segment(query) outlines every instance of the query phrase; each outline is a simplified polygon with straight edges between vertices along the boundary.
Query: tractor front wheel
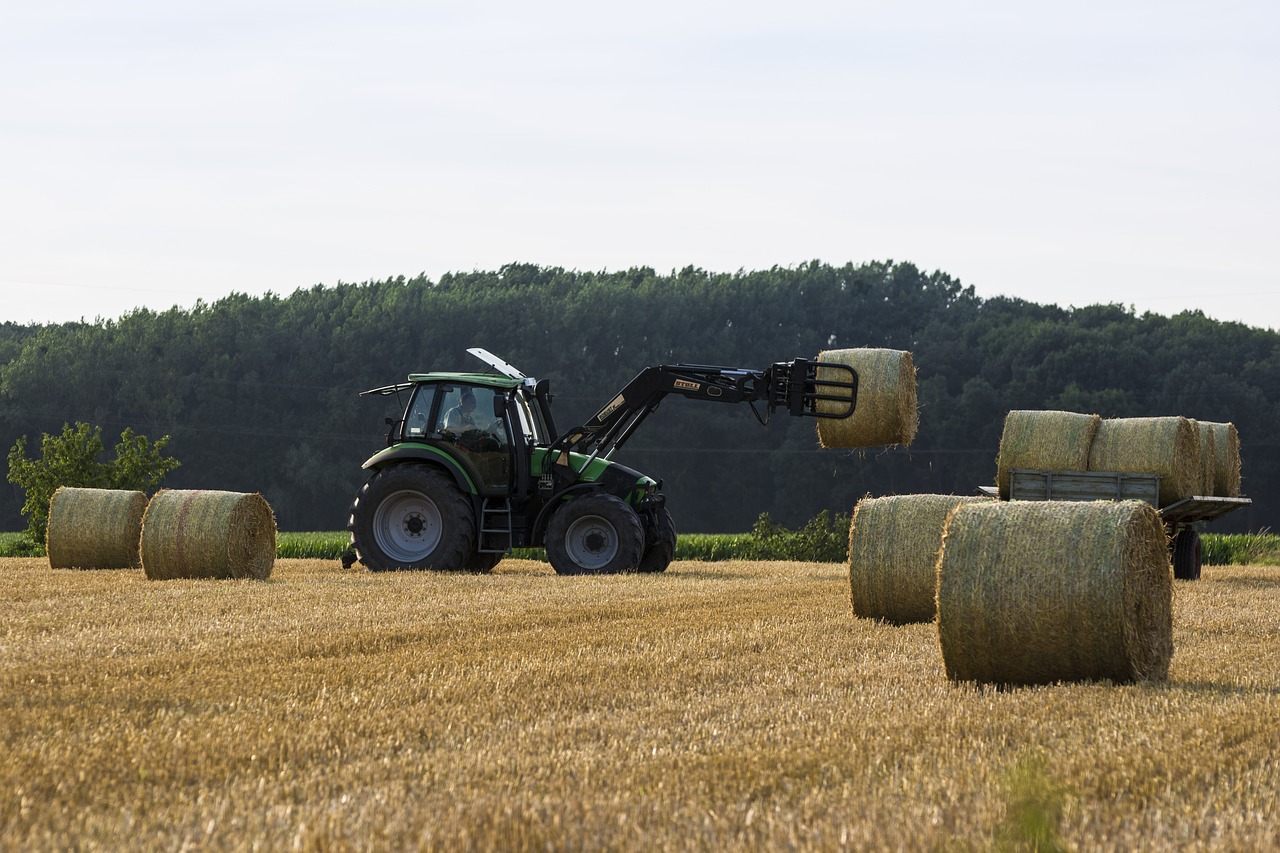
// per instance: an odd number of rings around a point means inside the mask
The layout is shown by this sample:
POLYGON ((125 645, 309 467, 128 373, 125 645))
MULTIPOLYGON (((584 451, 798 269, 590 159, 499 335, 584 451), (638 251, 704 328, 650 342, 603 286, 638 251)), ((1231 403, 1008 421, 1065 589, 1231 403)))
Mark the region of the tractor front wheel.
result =
POLYGON ((663 507, 656 510, 646 532, 646 547, 638 569, 641 573, 659 573, 666 570, 674 556, 677 539, 675 527, 670 512, 663 507))
POLYGON ((383 571, 400 569, 459 570, 466 568, 475 548, 474 512, 470 502, 446 473, 423 465, 401 464, 378 470, 361 488, 352 506, 350 526, 353 544, 361 560, 371 571, 383 571))
POLYGON ((549 561, 557 574, 614 574, 634 570, 639 567, 645 544, 644 532, 639 517, 625 502, 611 494, 594 493, 572 499, 554 513, 548 525, 544 542, 549 561))

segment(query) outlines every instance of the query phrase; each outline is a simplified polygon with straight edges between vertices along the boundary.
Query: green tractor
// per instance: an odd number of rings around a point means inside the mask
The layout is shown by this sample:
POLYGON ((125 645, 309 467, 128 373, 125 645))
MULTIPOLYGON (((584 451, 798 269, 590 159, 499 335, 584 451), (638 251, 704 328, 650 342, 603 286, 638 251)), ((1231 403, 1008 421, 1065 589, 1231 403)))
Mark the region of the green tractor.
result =
POLYGON ((681 364, 645 368, 584 425, 558 434, 553 420, 549 380, 534 380, 482 348, 467 350, 488 365, 486 372, 409 374, 408 381, 361 393, 406 398, 401 418, 387 418, 387 447, 363 463, 370 475, 353 501, 348 525, 352 546, 343 560, 348 568, 357 559, 371 570, 424 569, 487 572, 514 547, 544 547, 552 567, 560 574, 600 574, 665 571, 675 552, 676 532, 659 482, 611 458, 669 393, 705 401, 749 404, 762 424, 778 407, 795 416, 849 417, 856 406, 857 376, 853 369, 839 364, 819 364, 802 358, 760 370, 681 364))

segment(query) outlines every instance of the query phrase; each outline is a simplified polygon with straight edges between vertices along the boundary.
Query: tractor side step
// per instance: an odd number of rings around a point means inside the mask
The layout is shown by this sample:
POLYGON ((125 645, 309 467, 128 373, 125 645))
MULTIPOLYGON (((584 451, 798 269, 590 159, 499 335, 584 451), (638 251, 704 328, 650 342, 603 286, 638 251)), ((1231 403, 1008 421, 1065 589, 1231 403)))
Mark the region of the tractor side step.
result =
POLYGON ((478 553, 497 553, 504 554, 510 551, 513 546, 512 535, 512 512, 511 501, 507 497, 487 498, 482 501, 478 548, 478 553))

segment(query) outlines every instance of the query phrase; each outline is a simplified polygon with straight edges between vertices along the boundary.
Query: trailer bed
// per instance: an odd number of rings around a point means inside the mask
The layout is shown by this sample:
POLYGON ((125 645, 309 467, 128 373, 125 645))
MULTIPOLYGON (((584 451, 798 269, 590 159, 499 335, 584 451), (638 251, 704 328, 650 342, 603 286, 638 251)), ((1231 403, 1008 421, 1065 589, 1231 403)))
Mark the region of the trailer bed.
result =
MULTIPOLYGON (((1192 496, 1163 506, 1159 504, 1160 475, 1119 472, 1064 471, 1013 469, 1010 481, 1009 500, 1055 501, 1142 500, 1156 507, 1169 532, 1171 553, 1175 577, 1190 580, 1199 578, 1201 565, 1199 534, 1192 525, 1213 520, 1231 511, 1250 505, 1251 499, 1243 497, 1192 496)), ((999 498, 999 492, 996 486, 981 486, 978 490, 983 494, 999 498)))

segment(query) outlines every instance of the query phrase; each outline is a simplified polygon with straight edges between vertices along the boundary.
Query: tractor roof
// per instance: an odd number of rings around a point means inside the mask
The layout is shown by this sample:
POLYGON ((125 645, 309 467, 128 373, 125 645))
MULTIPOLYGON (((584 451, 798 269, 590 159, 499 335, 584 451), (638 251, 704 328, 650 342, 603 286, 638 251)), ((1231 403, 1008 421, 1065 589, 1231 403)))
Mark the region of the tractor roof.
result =
POLYGON ((514 388, 524 384, 524 380, 491 374, 464 373, 446 372, 433 372, 422 374, 410 374, 408 378, 410 382, 415 384, 440 381, 465 383, 505 389, 514 388))
POLYGON ((433 372, 422 374, 409 374, 408 382, 362 391, 359 396, 380 395, 388 395, 412 388, 414 385, 438 382, 456 382, 502 389, 513 389, 531 381, 490 374, 443 372, 433 372))

